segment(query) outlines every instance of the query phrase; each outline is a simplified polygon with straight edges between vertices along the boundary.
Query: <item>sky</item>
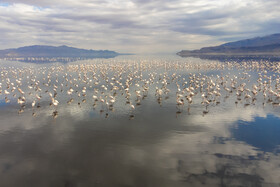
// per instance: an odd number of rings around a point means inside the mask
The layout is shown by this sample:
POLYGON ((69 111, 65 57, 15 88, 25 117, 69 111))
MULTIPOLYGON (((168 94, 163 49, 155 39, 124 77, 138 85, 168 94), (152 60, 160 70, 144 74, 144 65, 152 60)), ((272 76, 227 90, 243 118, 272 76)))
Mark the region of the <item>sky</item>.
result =
POLYGON ((174 53, 185 49, 189 50, 209 46, 219 45, 226 42, 266 35, 280 32, 280 0, 78 0, 0 0, 0 49, 14 48, 31 45, 53 45, 55 46, 66 45, 79 48, 101 50, 99 49, 106 49, 124 53, 150 54, 157 53, 174 53))

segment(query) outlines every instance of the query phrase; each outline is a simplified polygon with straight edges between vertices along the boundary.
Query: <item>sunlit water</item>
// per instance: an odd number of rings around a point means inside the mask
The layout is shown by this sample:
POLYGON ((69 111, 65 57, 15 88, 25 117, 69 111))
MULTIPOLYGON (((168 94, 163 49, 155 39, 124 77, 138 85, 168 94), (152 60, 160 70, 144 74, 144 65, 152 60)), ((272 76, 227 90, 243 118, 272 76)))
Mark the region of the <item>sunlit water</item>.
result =
POLYGON ((253 98, 245 99, 244 94, 238 99, 235 88, 230 92, 225 91, 221 84, 220 97, 208 96, 209 104, 202 103, 202 94, 199 88, 194 90, 195 94, 190 104, 185 97, 190 93, 183 90, 192 84, 199 77, 199 82, 204 82, 203 93, 206 88, 206 82, 212 80, 215 84, 214 88, 221 83, 220 77, 225 77, 228 81, 224 86, 229 88, 232 81, 236 82, 236 88, 246 82, 245 88, 252 90, 252 86, 262 77, 260 82, 271 85, 271 89, 278 93, 279 64, 266 62, 231 63, 170 56, 155 57, 121 56, 117 58, 89 60, 65 64, 57 63, 39 65, 15 62, 1 62, 0 128, 0 186, 38 186, 42 187, 57 186, 69 187, 98 186, 161 186, 280 186, 280 180, 280 128, 279 101, 275 95, 264 97, 262 90, 253 98), (60 103, 56 106, 50 105, 52 101, 48 93, 57 94, 55 99, 60 103), (183 95, 184 105, 177 105, 177 94, 183 95), (16 100, 24 95, 25 104, 18 104, 16 100), (109 101, 112 97, 116 100, 110 108, 109 101), (127 79, 130 90, 125 92, 127 79), (74 90, 72 94, 67 93, 71 86, 74 90), (94 101, 92 95, 97 95, 98 101, 94 101), (149 87, 147 91, 143 93, 143 87, 149 87), (21 94, 18 87, 25 93, 21 94), (157 91, 162 88, 162 94, 157 91), (139 90, 140 96, 136 97, 139 90), (36 100, 34 107, 31 105, 36 100), (126 98, 128 91, 130 96, 126 98), (82 92, 84 86, 86 91, 82 92))

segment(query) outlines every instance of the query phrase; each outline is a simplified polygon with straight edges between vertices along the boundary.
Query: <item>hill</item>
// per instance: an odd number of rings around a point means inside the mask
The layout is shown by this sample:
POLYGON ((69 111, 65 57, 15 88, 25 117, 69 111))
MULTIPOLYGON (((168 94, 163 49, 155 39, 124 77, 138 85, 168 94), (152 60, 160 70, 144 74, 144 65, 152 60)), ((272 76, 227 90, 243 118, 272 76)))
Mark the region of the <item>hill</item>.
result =
MULTIPOLYGON (((110 58, 115 57, 119 55, 119 53, 113 51, 105 50, 93 50, 81 49, 72 47, 64 46, 66 45, 56 47, 54 46, 38 45, 35 45, 31 46, 27 46, 18 48, 10 49, 0 50, 0 58, 11 59, 24 59, 21 61, 28 61, 28 59, 33 59, 34 61, 51 59, 57 58, 58 59, 76 59, 97 58, 110 58)), ((72 61, 74 60, 70 60, 68 61, 72 61)))
POLYGON ((210 55, 237 55, 235 56, 242 55, 270 55, 279 54, 280 50, 280 33, 276 34, 275 34, 262 37, 258 37, 232 42, 227 43, 217 46, 209 47, 205 47, 198 50, 194 50, 190 51, 186 50, 183 50, 177 53, 180 56, 189 56, 210 55))

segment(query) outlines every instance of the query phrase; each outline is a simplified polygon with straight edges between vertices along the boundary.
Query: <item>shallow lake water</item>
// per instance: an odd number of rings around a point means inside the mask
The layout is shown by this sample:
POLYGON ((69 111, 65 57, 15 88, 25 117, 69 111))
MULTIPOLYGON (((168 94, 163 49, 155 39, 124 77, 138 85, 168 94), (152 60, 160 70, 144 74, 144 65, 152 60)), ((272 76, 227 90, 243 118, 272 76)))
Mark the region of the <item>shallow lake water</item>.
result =
POLYGON ((96 59, 67 63, 35 64, 16 62, 1 61, 0 128, 0 186, 38 186, 42 187, 57 186, 69 187, 98 186, 158 186, 162 187, 179 186, 280 186, 280 112, 279 77, 280 63, 253 59, 239 62, 223 62, 194 58, 182 58, 175 56, 148 57, 140 56, 121 56, 113 59, 96 59))

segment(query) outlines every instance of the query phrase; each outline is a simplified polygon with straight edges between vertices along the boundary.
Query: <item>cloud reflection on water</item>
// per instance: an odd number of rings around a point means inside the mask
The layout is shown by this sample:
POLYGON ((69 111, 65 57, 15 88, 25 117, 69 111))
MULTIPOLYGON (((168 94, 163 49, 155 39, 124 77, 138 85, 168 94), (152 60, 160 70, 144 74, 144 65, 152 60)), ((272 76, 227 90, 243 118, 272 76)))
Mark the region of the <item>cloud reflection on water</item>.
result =
POLYGON ((56 119, 52 119, 47 115, 41 115, 37 118, 32 118, 28 112, 22 114, 11 119, 1 116, 1 128, 0 145, 1 152, 0 157, 2 169, 1 182, 4 186, 16 186, 21 184, 45 186, 51 185, 56 186, 70 184, 74 186, 83 185, 112 186, 116 184, 138 186, 148 185, 157 186, 182 186, 186 183, 195 186, 201 186, 203 181, 208 184, 215 186, 219 184, 233 184, 247 186, 257 186, 263 183, 279 183, 279 168, 280 160, 278 156, 272 153, 259 151, 245 142, 234 140, 229 129, 239 120, 253 121, 256 114, 265 117, 267 113, 254 108, 250 109, 236 110, 229 112, 209 114, 205 116, 184 114, 177 119, 174 114, 170 114, 167 110, 161 109, 162 119, 158 115, 153 108, 143 113, 143 118, 140 116, 134 120, 130 121, 126 118, 115 118, 109 119, 85 117, 89 110, 78 110, 83 118, 77 118, 70 113, 66 112, 56 119), (144 118, 148 113, 157 117, 156 119, 144 118), (232 116, 227 124, 225 121, 221 116, 232 116), (228 140, 223 142, 216 141, 218 136, 228 140))

